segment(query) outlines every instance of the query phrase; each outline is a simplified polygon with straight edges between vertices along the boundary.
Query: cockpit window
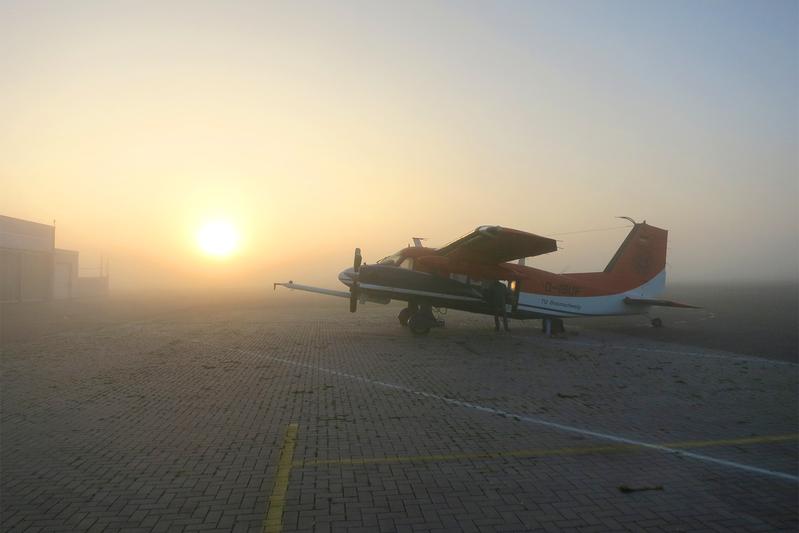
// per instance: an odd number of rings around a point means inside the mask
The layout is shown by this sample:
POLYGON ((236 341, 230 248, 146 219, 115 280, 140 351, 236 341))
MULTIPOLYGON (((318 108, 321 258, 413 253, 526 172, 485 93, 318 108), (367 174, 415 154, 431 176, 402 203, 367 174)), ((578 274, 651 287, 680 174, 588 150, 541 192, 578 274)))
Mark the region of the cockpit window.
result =
POLYGON ((414 259, 411 257, 405 257, 399 265, 399 267, 404 269, 413 270, 414 263, 414 259))
POLYGON ((378 261, 377 264, 388 266, 396 266, 400 263, 402 256, 401 251, 394 254, 386 257, 378 261))

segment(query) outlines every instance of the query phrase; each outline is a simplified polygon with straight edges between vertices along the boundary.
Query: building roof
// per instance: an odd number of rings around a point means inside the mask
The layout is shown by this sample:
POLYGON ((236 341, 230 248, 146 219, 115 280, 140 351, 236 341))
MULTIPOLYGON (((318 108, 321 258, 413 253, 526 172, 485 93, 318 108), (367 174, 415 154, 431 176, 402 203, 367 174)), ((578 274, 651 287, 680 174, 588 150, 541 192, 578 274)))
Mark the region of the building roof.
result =
POLYGON ((0 248, 6 248, 33 251, 53 251, 55 239, 55 226, 25 220, 6 216, 0 214, 0 248))

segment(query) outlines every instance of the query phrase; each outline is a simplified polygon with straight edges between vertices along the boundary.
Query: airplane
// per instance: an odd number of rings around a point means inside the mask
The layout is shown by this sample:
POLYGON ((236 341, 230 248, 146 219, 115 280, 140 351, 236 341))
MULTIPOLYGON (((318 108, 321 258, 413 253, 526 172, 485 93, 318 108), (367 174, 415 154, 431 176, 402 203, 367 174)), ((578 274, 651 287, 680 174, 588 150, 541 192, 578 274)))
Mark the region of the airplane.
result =
MULTIPOLYGON (((422 246, 421 239, 414 238, 414 246, 407 247, 370 265, 362 264, 361 249, 355 248, 353 267, 340 272, 338 278, 350 290, 342 291, 297 284, 292 281, 273 284, 286 288, 348 298, 351 312, 356 312, 359 302, 388 303, 393 300, 408 302, 398 315, 399 323, 418 335, 425 335, 433 328, 444 324, 433 315, 433 309, 453 309, 494 316, 494 309, 486 295, 485 288, 489 282, 499 281, 505 284, 510 295, 506 309, 509 319, 542 319, 542 329, 549 335, 564 332, 563 318, 648 314, 652 307, 697 308, 689 305, 658 298, 665 288, 666 271, 667 230, 636 221, 629 217, 619 217, 633 222, 632 228, 604 270, 599 272, 556 274, 524 265, 525 259, 557 251, 557 240, 518 230, 492 225, 480 226, 470 233, 438 249, 422 246)), ((652 327, 662 327, 661 318, 651 318, 652 327)))

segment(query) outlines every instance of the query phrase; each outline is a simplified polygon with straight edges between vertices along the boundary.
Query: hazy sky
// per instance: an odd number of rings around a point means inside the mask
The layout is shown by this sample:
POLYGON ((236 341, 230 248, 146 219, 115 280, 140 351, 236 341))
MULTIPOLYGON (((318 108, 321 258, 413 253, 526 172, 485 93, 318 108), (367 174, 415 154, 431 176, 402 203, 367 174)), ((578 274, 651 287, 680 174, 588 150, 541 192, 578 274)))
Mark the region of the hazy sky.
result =
MULTIPOLYGON (((0 2, 0 214, 46 222, 57 219, 57 246, 80 250, 88 262, 102 252, 112 258, 113 286, 256 285, 291 279, 336 286, 336 273, 351 262, 353 248, 360 245, 371 262, 405 245, 412 236, 430 237, 430 245, 441 245, 482 224, 498 224, 544 234, 621 225, 615 215, 629 215, 670 230, 669 266, 672 280, 796 278, 799 267, 799 14, 796 2, 669 1, 304 3, 162 2, 0 2), (224 261, 205 257, 193 238, 205 220, 229 219, 243 235, 239 252, 224 261)), ((562 236, 564 250, 530 263, 557 272, 602 269, 625 234, 624 229, 562 236)))

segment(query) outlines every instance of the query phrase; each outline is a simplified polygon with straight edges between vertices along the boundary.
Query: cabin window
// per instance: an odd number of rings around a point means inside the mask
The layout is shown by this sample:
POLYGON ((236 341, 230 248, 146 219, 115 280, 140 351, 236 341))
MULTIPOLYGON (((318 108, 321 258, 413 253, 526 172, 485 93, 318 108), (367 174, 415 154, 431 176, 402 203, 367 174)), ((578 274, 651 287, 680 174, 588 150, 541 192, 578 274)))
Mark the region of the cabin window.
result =
POLYGON ((404 269, 413 270, 414 264, 414 259, 411 257, 405 257, 407 258, 403 259, 399 265, 399 267, 404 269))
POLYGON ((467 277, 467 283, 473 286, 474 287, 482 288, 484 285, 485 281, 481 279, 477 278, 473 278, 467 277))

